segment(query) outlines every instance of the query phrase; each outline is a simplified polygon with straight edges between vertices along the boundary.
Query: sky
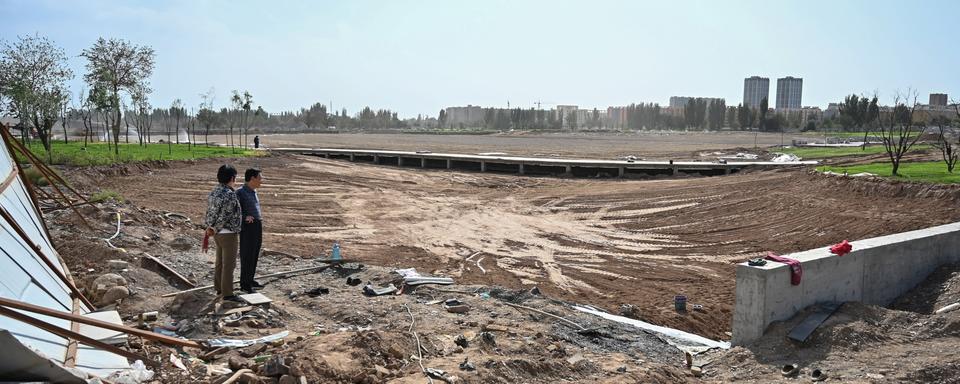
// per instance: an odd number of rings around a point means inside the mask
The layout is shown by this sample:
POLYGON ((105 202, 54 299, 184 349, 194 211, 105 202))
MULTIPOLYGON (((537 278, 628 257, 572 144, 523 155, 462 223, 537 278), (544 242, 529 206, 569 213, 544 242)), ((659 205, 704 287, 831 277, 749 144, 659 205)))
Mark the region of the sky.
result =
POLYGON ((883 102, 891 102, 895 93, 914 89, 925 103, 929 93, 948 93, 951 99, 960 99, 960 1, 745 1, 496 1, 280 1, 106 1, 0 0, 0 39, 13 40, 19 36, 37 34, 48 37, 65 50, 76 77, 69 85, 75 93, 83 88, 84 59, 78 55, 100 37, 124 39, 156 49, 156 68, 150 80, 152 105, 165 107, 179 97, 189 106, 198 106, 201 94, 214 88, 217 106, 227 106, 231 90, 250 91, 256 104, 271 112, 293 110, 319 102, 354 113, 364 106, 392 109, 402 117, 435 116, 441 108, 469 104, 495 107, 548 108, 567 103, 587 108, 654 102, 666 105, 671 96, 723 97, 729 106, 742 102, 743 78, 755 75, 771 78, 770 99, 775 99, 776 77, 803 77, 803 105, 825 107, 849 94, 878 94, 883 102))

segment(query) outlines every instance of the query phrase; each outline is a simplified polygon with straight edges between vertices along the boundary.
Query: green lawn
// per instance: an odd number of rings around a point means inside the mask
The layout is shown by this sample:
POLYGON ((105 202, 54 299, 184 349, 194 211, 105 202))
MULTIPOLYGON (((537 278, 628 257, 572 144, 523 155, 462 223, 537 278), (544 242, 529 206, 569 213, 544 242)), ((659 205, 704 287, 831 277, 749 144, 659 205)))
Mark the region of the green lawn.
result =
MULTIPOLYGON (((859 147, 795 147, 780 149, 778 148, 771 151, 777 152, 793 154, 804 159, 814 159, 845 156, 856 156, 885 154, 885 148, 881 145, 867 146, 864 150, 859 147)), ((919 144, 911 148, 911 152, 916 151, 924 151, 932 148, 928 145, 919 144)))
MULTIPOLYGON (((945 164, 941 161, 931 161, 927 162, 919 162, 901 163, 899 171, 900 175, 896 179, 900 180, 939 183, 945 184, 960 183, 960 169, 956 169, 954 173, 948 173, 945 164)), ((817 171, 831 171, 839 173, 847 172, 849 174, 854 174, 864 172, 871 173, 886 177, 892 177, 891 172, 891 166, 889 162, 847 166, 825 166, 817 167, 817 171)))
MULTIPOLYGON (((64 143, 60 141, 52 144, 52 163, 78 166, 103 165, 151 160, 183 160, 226 157, 242 157, 257 156, 263 153, 254 150, 232 149, 228 147, 204 146, 190 146, 183 144, 168 146, 168 144, 154 143, 143 146, 136 144, 119 144, 119 158, 115 156, 113 148, 104 143, 87 144, 85 148, 82 142, 74 142, 64 143)), ((46 161, 48 156, 39 141, 32 141, 29 146, 30 150, 39 158, 46 161)))
MULTIPOLYGON (((807 131, 800 134, 805 137, 831 137, 842 138, 859 139, 858 141, 863 139, 865 132, 862 131, 858 132, 836 131, 807 131)), ((879 132, 872 131, 867 135, 870 137, 879 137, 879 132)), ((919 134, 919 132, 913 132, 908 136, 913 137, 919 134)))

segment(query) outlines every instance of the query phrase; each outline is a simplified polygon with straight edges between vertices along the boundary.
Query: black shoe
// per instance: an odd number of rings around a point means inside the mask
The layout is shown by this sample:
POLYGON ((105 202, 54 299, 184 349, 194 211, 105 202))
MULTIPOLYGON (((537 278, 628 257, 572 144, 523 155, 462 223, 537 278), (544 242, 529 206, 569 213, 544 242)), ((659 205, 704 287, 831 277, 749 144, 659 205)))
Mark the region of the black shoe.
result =
POLYGON ((241 288, 240 290, 245 293, 250 294, 254 293, 254 289, 252 288, 241 288))
POLYGON ((231 296, 226 296, 222 299, 225 301, 229 301, 241 303, 244 301, 236 295, 229 295, 231 296))
POLYGON ((256 289, 257 288, 264 288, 265 286, 260 283, 256 281, 253 281, 251 285, 251 287, 256 289))

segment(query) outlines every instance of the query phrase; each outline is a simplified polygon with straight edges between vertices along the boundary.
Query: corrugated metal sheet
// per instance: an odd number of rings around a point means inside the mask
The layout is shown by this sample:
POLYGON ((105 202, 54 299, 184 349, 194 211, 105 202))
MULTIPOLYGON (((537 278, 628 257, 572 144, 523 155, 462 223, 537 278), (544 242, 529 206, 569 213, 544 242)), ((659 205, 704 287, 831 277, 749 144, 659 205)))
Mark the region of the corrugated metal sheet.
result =
MULTIPOLYGON (((6 180, 12 173, 13 179, 0 193, 0 203, 23 229, 29 239, 22 238, 6 221, 0 221, 0 296, 22 301, 60 311, 71 312, 73 307, 68 285, 55 274, 30 247, 28 241, 37 245, 45 255, 55 259, 52 263, 63 272, 58 255, 54 249, 23 182, 16 173, 17 169, 11 156, 4 145, 0 145, 0 180, 6 180)), ((67 340, 63 338, 19 321, 0 316, 0 329, 6 330, 23 345, 62 365, 66 356, 67 340)), ((129 364, 124 357, 82 345, 78 348, 76 368, 104 377, 118 369, 129 369, 129 364)), ((33 317, 65 329, 70 329, 70 321, 24 312, 33 317)), ((9 372, 9 361, 0 358, 0 372, 9 372)), ((16 346, 0 344, 0 350, 5 351, 16 346)), ((89 313, 91 309, 81 304, 81 314, 89 313)), ((0 338, 0 343, 10 343, 10 339, 0 338)), ((50 370, 52 374, 60 371, 50 370)))

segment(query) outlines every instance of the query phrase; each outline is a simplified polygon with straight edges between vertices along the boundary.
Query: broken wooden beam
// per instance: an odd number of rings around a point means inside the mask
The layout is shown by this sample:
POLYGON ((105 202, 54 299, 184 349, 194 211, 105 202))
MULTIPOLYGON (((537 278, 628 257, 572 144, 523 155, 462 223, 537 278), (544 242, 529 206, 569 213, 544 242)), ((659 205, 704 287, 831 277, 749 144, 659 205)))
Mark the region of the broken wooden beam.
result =
MULTIPOLYGON (((299 273, 317 271, 326 269, 330 267, 330 265, 324 265, 320 266, 315 266, 294 270, 288 271, 265 275, 256 276, 255 279, 263 279, 276 277, 280 277, 292 274, 299 273)), ((160 297, 172 297, 184 293, 206 290, 214 287, 212 284, 203 286, 166 294, 165 294, 160 297)), ((351 262, 347 260, 320 260, 320 262, 326 262, 332 264, 351 262)), ((236 279, 233 283, 239 283, 240 279, 236 279)))
POLYGON ((156 272, 181 289, 195 288, 196 284, 191 281, 181 274, 168 266, 160 260, 148 254, 144 254, 141 260, 141 267, 156 272))

